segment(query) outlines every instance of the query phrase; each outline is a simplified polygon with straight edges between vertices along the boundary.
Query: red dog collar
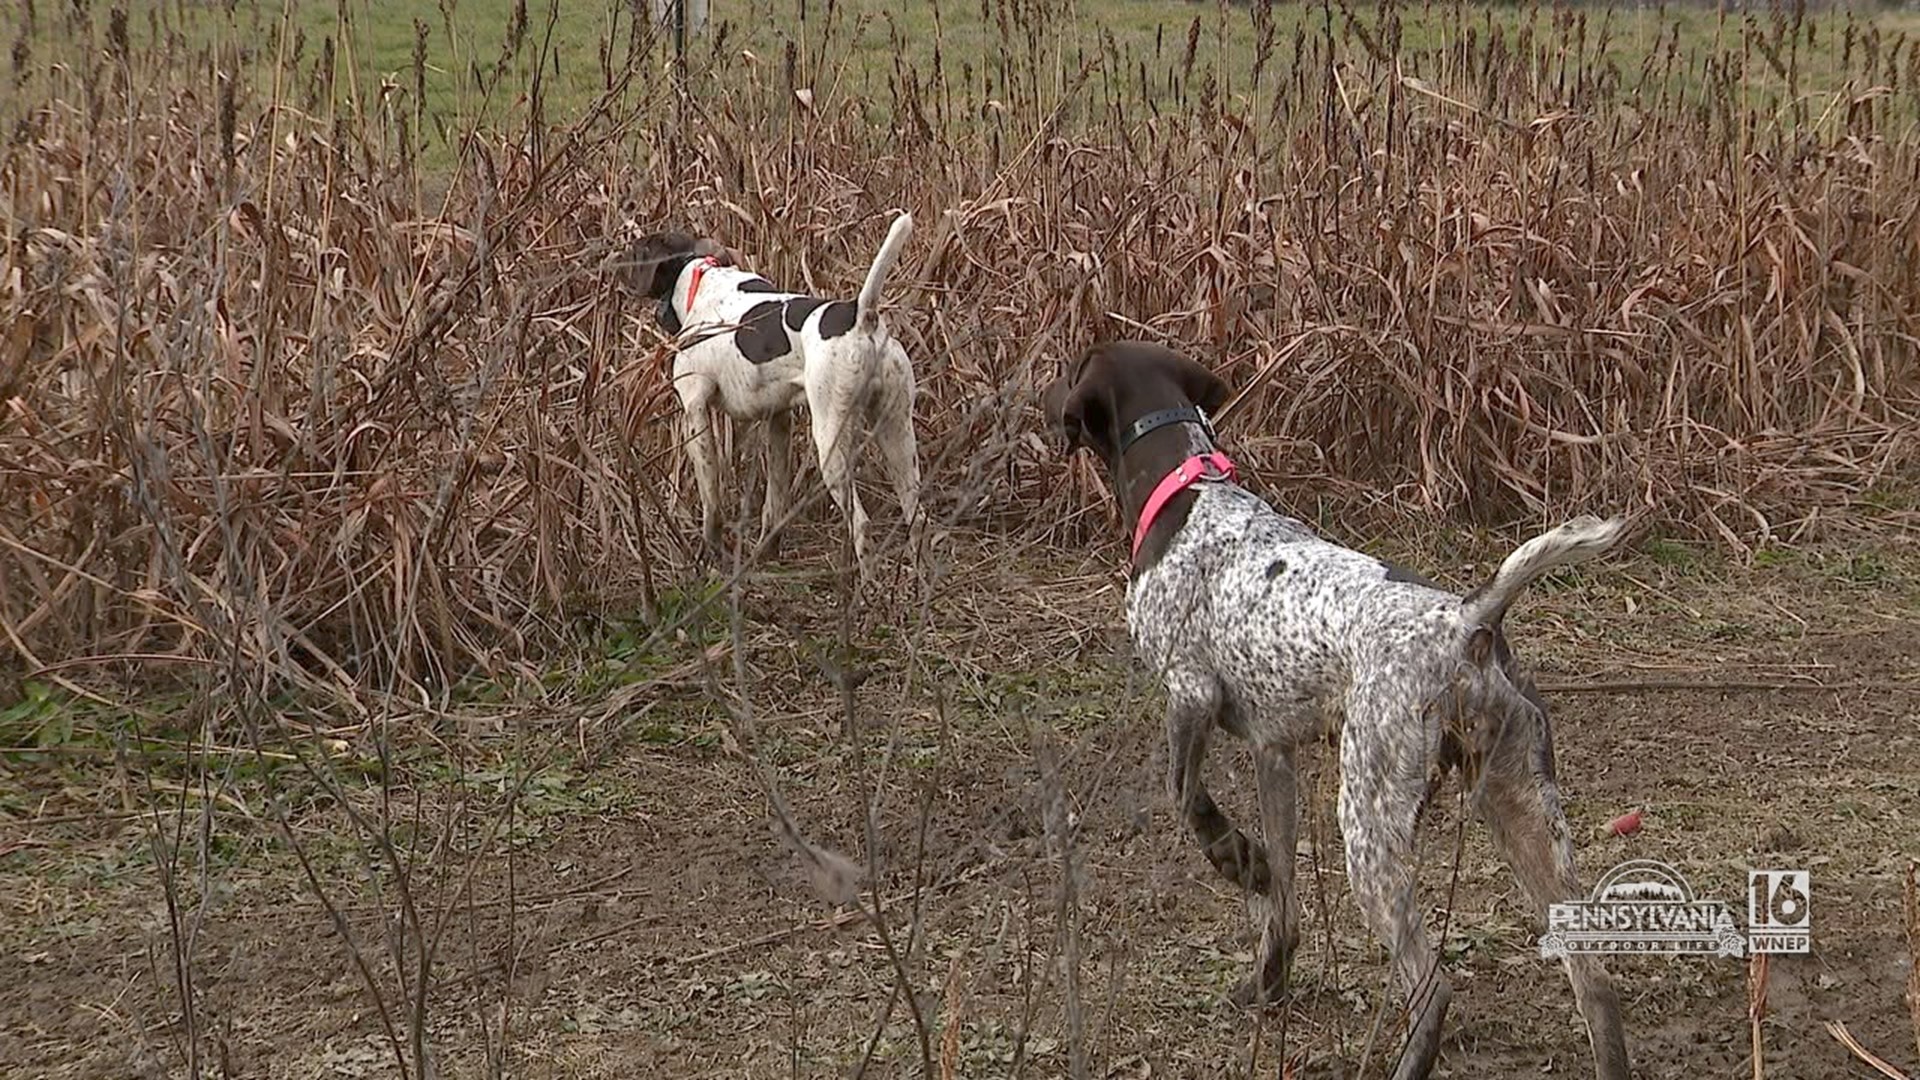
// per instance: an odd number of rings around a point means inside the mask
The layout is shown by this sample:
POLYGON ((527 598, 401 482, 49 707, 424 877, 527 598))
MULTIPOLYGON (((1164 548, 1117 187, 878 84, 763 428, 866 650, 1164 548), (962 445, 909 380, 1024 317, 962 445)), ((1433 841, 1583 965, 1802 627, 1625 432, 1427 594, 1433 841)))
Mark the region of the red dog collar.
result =
POLYGON ((684 311, 691 315, 695 296, 700 286, 705 273, 709 269, 718 265, 717 260, 710 256, 701 259, 691 264, 692 274, 688 288, 686 300, 683 306, 684 311))
POLYGON ((1157 484, 1145 504, 1133 537, 1132 557, 1136 559, 1147 534, 1165 505, 1176 495, 1197 483, 1229 481, 1236 479, 1235 465, 1222 453, 1216 450, 1203 455, 1190 456, 1157 484))

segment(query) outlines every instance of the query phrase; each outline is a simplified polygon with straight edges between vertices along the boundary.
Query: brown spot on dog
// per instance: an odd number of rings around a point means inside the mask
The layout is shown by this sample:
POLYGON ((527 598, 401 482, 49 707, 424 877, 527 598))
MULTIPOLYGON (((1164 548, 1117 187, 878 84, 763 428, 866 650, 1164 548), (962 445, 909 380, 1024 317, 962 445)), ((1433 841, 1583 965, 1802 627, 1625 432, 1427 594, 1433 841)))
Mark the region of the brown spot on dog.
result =
POLYGON ((847 301, 838 301, 828 304, 820 319, 819 330, 822 339, 831 339, 847 333, 854 327, 858 313, 857 304, 847 301))
POLYGON ((739 327, 734 334, 735 344, 741 355, 754 364, 762 364, 788 354, 792 349, 792 343, 781 317, 783 302, 775 300, 768 300, 755 305, 740 317, 739 327))
POLYGON ((1439 589, 1439 585, 1431 579, 1391 560, 1379 560, 1386 569, 1386 580, 1390 582, 1414 584, 1430 588, 1439 589))
POLYGON ((802 329, 807 318, 818 308, 827 303, 824 299, 810 297, 796 297, 786 301, 784 319, 788 329, 796 332, 802 329))

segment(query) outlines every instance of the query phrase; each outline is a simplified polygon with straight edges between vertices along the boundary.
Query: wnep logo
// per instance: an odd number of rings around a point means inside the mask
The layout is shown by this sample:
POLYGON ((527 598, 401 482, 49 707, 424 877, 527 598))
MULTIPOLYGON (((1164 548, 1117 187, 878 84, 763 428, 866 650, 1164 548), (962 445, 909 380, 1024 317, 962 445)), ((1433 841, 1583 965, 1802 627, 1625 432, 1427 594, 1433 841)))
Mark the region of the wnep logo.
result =
POLYGON ((1671 865, 1645 858, 1622 863, 1601 878, 1587 900, 1558 903, 1549 906, 1547 931, 1538 944, 1543 958, 1559 958, 1574 954, 1615 953, 1738 957, 1748 953, 1806 953, 1810 951, 1810 874, 1803 870, 1751 870, 1749 875, 1748 926, 1744 934, 1726 903, 1696 896, 1687 880, 1671 865))
POLYGON ((1810 949, 1810 872, 1803 870, 1750 870, 1748 904, 1748 950, 1753 953, 1808 953, 1810 949))

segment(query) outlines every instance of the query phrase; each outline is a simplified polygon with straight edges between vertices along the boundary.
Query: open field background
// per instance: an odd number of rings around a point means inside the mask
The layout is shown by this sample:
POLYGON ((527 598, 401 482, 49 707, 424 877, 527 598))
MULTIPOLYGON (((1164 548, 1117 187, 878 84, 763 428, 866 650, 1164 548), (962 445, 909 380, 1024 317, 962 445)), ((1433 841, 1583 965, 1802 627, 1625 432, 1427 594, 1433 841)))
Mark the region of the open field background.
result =
MULTIPOLYGON (((1815 868, 1816 955, 1772 967, 1766 1076, 1851 1076, 1828 1019, 1910 1071, 1920 1067, 1900 880, 1920 847, 1915 468, 1920 449, 1920 17, 1897 11, 1101 4, 723 5, 683 59, 626 5, 422 4, 8 4, 0 311, 0 949, 21 977, 0 986, 0 1070, 11 1076, 235 1075, 602 1076, 1057 1076, 1338 1075, 1368 1056, 1385 969, 1345 898, 1326 769, 1311 776, 1300 999, 1259 1018, 1223 1002, 1251 947, 1239 900, 1211 879, 1160 795, 1158 692, 1124 657, 1117 530, 1101 477, 1044 439, 1031 395, 1062 358, 1100 335, 1160 337, 1217 366, 1239 391, 1222 431, 1265 495, 1335 537, 1469 586, 1527 531, 1579 509, 1635 512, 1638 553, 1537 589, 1514 623, 1522 650, 1559 689, 1561 765, 1588 878, 1628 855, 1664 858, 1737 907, 1748 864, 1815 868), (774 280, 851 292, 897 206, 920 222, 888 297, 920 373, 918 424, 935 528, 911 567, 895 545, 885 587, 856 596, 812 470, 799 470, 809 510, 776 563, 697 566, 656 330, 604 265, 633 233, 674 222, 720 236, 774 280), (1640 837, 1606 838, 1607 819, 1646 806, 1640 837)), ((1459 1077, 1585 1070, 1565 981, 1532 954, 1533 924, 1505 875, 1443 797, 1431 825, 1428 892, 1459 986, 1445 1067, 1459 1077)), ((1638 1061, 1653 1076, 1751 1075, 1745 973, 1736 963, 1619 964, 1638 1061)), ((1237 747, 1217 748, 1215 790, 1245 819, 1250 771, 1237 747)), ((750 464, 730 489, 757 507, 750 464)))

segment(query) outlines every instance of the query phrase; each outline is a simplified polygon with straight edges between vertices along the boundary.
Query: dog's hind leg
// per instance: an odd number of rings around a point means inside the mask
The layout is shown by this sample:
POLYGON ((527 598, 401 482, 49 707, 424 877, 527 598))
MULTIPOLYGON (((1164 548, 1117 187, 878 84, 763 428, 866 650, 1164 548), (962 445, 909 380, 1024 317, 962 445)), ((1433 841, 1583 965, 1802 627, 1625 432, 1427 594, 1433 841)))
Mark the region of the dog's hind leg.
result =
POLYGON ((1407 1012, 1407 1036, 1392 1076, 1397 1080, 1418 1080, 1429 1075, 1437 1058, 1451 990, 1427 935, 1416 894, 1415 829, 1428 787, 1427 765, 1431 757, 1419 706, 1369 682, 1358 685, 1348 696, 1341 746, 1341 786, 1337 805, 1350 886, 1367 924, 1389 949, 1407 1012))
POLYGON ((857 425, 844 422, 843 410, 822 409, 812 407, 812 431, 818 455, 821 477, 835 503, 849 522, 857 563, 863 576, 869 572, 867 553, 867 515, 854 487, 854 460, 865 434, 857 425))
POLYGON ((920 486, 920 476, 911 413, 911 398, 882 413, 875 432, 884 468, 892 484, 911 537, 918 537, 917 517, 920 486))
MULTIPOLYGON (((1555 781, 1551 732, 1543 705, 1532 694, 1524 705, 1516 702, 1497 742, 1481 766, 1472 794, 1476 809, 1488 825, 1497 849, 1508 862, 1542 924, 1552 903, 1581 899, 1571 836, 1555 781)), ((1627 1080, 1629 1065, 1617 992, 1603 964, 1594 956, 1570 955, 1566 962, 1578 1007, 1587 1026, 1598 1080, 1627 1080)))

